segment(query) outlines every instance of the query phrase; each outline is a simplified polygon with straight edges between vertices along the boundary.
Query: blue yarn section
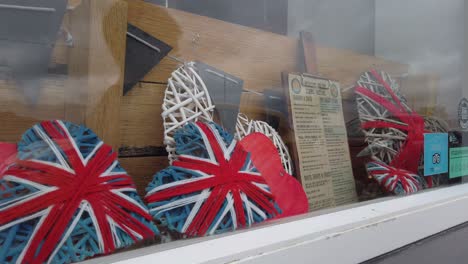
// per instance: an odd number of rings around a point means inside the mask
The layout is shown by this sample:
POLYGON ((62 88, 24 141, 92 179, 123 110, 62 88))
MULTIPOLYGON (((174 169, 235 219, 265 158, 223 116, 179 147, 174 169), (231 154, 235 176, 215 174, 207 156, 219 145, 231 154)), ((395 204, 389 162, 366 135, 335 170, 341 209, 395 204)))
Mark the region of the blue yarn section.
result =
MULTIPOLYGON (((18 145, 18 152, 19 158, 24 160, 29 159, 35 159, 52 162, 57 162, 57 158, 45 141, 44 142, 33 127, 24 133, 18 145)), ((86 127, 81 125, 77 125, 69 122, 63 122, 83 156, 85 158, 91 153, 97 144, 101 141, 96 134, 86 127)), ((43 130, 41 124, 36 124, 37 127, 43 130)), ((57 145, 54 145, 59 149, 57 145)), ((63 152, 61 151, 63 156, 63 152)))
MULTIPOLYGON (((175 201, 197 195, 202 192, 198 191, 190 194, 177 196, 166 200, 148 204, 151 214, 155 220, 159 221, 170 229, 182 233, 182 229, 188 217, 192 210, 194 203, 173 208, 169 210, 156 208, 169 204, 175 201)), ((174 137, 176 144, 176 154, 193 156, 208 159, 209 157, 203 138, 197 126, 192 123, 190 123, 175 132, 174 137)), ((189 179, 201 177, 197 172, 174 166, 171 166, 159 172, 154 176, 152 181, 146 189, 148 193, 155 188, 167 184, 189 179)), ((210 231, 222 216, 223 218, 213 234, 218 234, 234 230, 235 228, 230 211, 224 216, 221 215, 228 204, 225 200, 222 206, 211 225, 209 229, 210 231)), ((209 126, 221 136, 226 147, 230 145, 234 139, 233 136, 214 123, 210 123, 209 126)), ((263 217, 252 210, 252 216, 253 220, 250 224, 258 223, 264 221, 263 217)), ((243 170, 247 170, 250 159, 250 153, 244 165, 243 170)), ((251 165, 250 167, 252 172, 258 172, 258 170, 251 165)), ((248 214, 244 203, 243 205, 246 218, 248 214)), ((257 204, 248 198, 250 202, 260 208, 257 204)), ((275 216, 267 214, 267 218, 271 218, 275 216)), ((275 205, 279 213, 281 212, 276 203, 275 205)), ((224 199, 224 197, 219 197, 219 199, 224 199)))
MULTIPOLYGON (((153 217, 155 219, 159 221, 164 225, 168 226, 171 230, 175 230, 181 232, 184 225, 185 221, 192 209, 194 204, 187 205, 166 211, 157 211, 152 209, 162 206, 180 199, 188 198, 189 197, 200 194, 202 192, 195 192, 188 195, 181 195, 161 202, 149 203, 150 213, 153 217)), ((202 175, 176 166, 171 166, 157 173, 146 189, 147 192, 159 186, 191 178, 198 178, 202 175)))
POLYGON ((12 264, 16 262, 23 249, 27 244, 32 234, 34 226, 36 225, 38 221, 37 218, 29 221, 13 226, 1 232, 0 233, 0 263, 12 264))
MULTIPOLYGON (((77 224, 51 261, 53 263, 68 263, 82 261, 99 254, 104 253, 100 250, 96 230, 90 216, 85 210, 77 224)), ((26 222, 15 225, 10 228, 0 232, 0 263, 14 263, 25 247, 39 219, 33 219, 26 222)), ((23 160, 30 159, 34 159, 51 162, 58 163, 57 157, 46 143, 39 135, 36 129, 29 129, 23 136, 18 145, 18 157, 23 160)), ((83 126, 65 122, 64 123, 84 158, 88 157, 90 154, 101 141, 91 130, 83 126)), ((0 180, 0 208, 7 206, 6 202, 37 192, 37 189, 26 184, 19 184, 3 180, 0 180)), ((119 229, 116 234, 122 244, 116 248, 121 248, 129 246, 135 243, 129 235, 119 229)), ((145 225, 155 234, 159 234, 157 227, 150 221, 134 212, 129 212, 134 218, 145 225)), ((122 192, 131 199, 135 201, 144 208, 147 208, 141 199, 135 191, 122 192)), ((126 173, 119 163, 111 172, 126 173)), ((76 210, 74 218, 70 220, 70 225, 80 210, 76 210)), ((38 123, 37 128, 42 129, 41 125, 38 123)), ((64 155, 58 146, 56 146, 62 153, 64 155)))
MULTIPOLYGON (((176 153, 179 155, 187 155, 196 156, 202 158, 209 158, 209 156, 201 134, 197 126, 192 123, 190 123, 177 130, 174 135, 174 139, 176 143, 176 153)), ((223 140, 226 146, 230 145, 233 139, 234 139, 232 135, 225 131, 218 125, 214 123, 211 123, 208 125, 215 129, 219 133, 223 140)))

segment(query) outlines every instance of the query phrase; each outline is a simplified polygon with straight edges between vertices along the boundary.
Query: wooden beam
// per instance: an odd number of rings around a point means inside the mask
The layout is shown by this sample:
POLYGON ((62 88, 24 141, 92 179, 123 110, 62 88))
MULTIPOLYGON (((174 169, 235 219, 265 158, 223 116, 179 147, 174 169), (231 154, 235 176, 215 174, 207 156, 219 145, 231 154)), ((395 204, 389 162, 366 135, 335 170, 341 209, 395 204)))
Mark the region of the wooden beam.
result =
POLYGON ((108 144, 116 148, 120 146, 120 111, 125 55, 125 51, 127 20, 127 2, 119 0, 102 0, 98 1, 84 0, 71 13, 70 21, 75 40, 75 45, 70 54, 70 82, 67 88, 66 107, 66 119, 80 123, 84 122, 89 127, 108 144))

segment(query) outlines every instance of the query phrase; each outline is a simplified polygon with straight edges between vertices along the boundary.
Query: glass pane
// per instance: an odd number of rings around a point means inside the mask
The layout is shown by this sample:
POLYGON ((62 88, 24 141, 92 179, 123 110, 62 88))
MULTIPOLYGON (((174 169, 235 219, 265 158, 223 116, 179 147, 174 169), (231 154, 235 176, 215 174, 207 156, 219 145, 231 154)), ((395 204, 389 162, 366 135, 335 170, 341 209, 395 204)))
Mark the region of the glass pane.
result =
POLYGON ((463 183, 468 173, 468 147, 466 140, 468 125, 468 103, 465 86, 464 1, 384 0, 269 0, 130 1, 118 0, 20 1, 0 0, 0 123, 0 226, 0 262, 76 262, 117 251, 202 236, 214 236, 265 224, 265 228, 276 223, 272 220, 298 215, 305 217, 358 206, 364 201, 403 197, 463 183))

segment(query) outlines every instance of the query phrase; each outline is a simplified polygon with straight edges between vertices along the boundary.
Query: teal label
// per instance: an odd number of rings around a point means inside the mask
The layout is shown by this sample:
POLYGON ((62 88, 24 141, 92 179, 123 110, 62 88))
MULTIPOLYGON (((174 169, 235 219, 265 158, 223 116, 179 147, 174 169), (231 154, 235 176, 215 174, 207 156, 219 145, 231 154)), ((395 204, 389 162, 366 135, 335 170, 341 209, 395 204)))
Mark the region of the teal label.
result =
POLYGON ((424 134, 424 176, 429 176, 448 172, 448 133, 431 133, 429 134, 424 134))

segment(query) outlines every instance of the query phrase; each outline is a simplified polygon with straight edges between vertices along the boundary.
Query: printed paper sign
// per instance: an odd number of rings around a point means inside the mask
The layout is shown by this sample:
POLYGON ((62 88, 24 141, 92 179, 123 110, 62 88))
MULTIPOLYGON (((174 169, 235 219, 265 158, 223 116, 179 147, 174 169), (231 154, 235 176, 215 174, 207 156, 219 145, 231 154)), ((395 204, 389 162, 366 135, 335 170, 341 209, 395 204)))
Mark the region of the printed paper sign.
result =
POLYGON ((310 211, 357 202, 357 197, 347 139, 347 134, 343 114, 339 83, 335 81, 304 74, 289 74, 287 95, 289 99, 290 116, 293 122, 294 136, 293 155, 297 161, 296 171, 299 175, 309 200, 310 211))
POLYGON ((458 147, 456 148, 451 148, 450 151, 450 163, 449 178, 455 178, 464 176, 468 175, 468 147, 458 147))
POLYGON ((424 176, 429 176, 448 172, 448 133, 431 133, 429 134, 424 134, 424 176))

